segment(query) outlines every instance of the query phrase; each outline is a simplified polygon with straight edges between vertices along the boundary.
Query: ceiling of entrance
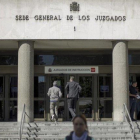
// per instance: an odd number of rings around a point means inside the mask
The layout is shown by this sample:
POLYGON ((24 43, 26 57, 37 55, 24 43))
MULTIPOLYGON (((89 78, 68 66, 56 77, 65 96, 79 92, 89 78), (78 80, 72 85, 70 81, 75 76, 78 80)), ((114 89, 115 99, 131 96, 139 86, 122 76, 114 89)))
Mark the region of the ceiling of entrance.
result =
MULTIPOLYGON (((110 41, 94 40, 45 40, 47 41, 41 40, 36 40, 34 44, 35 49, 44 50, 66 50, 64 51, 71 50, 75 50, 73 51, 80 50, 105 50, 112 49, 112 42, 110 41)), ((8 40, 6 41, 0 41, 0 50, 17 50, 18 48, 18 41, 12 41, 8 40)), ((140 49, 140 41, 128 41, 128 45, 129 49, 140 49)))

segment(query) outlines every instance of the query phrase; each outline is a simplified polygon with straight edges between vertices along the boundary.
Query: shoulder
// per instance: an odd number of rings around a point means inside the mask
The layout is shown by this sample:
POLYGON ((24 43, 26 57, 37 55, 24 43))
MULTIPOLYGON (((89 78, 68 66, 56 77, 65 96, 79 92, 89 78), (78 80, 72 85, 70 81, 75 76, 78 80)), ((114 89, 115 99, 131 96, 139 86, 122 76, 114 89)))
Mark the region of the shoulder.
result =
POLYGON ((133 90, 132 89, 132 86, 129 86, 129 91, 133 90))
POLYGON ((49 90, 53 89, 53 87, 50 87, 49 90))
POLYGON ((66 86, 68 86, 70 83, 71 82, 67 82, 66 86))
POLYGON ((80 83, 73 81, 77 84, 78 84, 80 83))
POLYGON ((93 140, 95 139, 90 136, 89 137, 88 135, 87 140, 93 140))
POLYGON ((60 88, 56 87, 55 87, 59 92, 60 90, 60 88))
POLYGON ((77 82, 74 83, 77 85, 79 85, 79 83, 77 82))
POLYGON ((60 89, 56 86, 53 86, 52 89, 58 90, 60 89))
POLYGON ((65 140, 71 140, 72 138, 73 131, 69 133, 71 134, 67 136, 66 135, 65 140))
POLYGON ((53 88, 49 88, 49 92, 51 89, 53 88))
POLYGON ((72 83, 77 84, 79 83, 75 81, 71 81, 73 82, 72 83))

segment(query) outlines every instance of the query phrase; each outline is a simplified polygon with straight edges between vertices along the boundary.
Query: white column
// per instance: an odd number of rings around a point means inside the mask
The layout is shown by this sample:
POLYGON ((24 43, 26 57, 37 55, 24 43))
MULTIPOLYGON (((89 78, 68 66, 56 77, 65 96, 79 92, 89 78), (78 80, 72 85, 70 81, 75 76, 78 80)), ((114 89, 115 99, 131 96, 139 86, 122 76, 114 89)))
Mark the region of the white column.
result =
POLYGON ((18 122, 22 121, 21 120, 22 113, 23 109, 23 105, 25 104, 25 110, 28 115, 29 115, 30 119, 26 117, 26 122, 32 122, 34 118, 34 111, 33 104, 34 98, 33 94, 34 86, 34 42, 32 41, 19 41, 18 60, 18 122))
POLYGON ((127 42, 123 41, 117 41, 113 42, 113 121, 123 121, 123 103, 125 103, 128 107, 128 102, 127 104, 128 98, 128 91, 129 93, 128 87, 129 83, 128 74, 129 69, 128 64, 128 49, 127 42))

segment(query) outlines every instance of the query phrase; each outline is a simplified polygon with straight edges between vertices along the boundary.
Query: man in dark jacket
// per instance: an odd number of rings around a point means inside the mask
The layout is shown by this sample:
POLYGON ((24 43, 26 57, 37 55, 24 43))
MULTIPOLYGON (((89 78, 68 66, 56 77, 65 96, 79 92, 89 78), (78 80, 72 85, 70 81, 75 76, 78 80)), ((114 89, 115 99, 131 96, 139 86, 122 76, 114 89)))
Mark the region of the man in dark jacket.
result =
POLYGON ((137 85, 137 83, 135 80, 129 88, 129 90, 130 94, 129 92, 130 102, 130 116, 132 120, 133 121, 137 121, 132 117, 134 117, 134 113, 136 110, 137 96, 138 94, 136 89, 137 85))
POLYGON ((79 93, 80 93, 82 89, 80 85, 78 85, 80 84, 74 81, 74 77, 72 75, 70 78, 70 82, 67 82, 67 84, 65 88, 67 91, 67 97, 68 101, 67 99, 68 104, 68 108, 72 116, 72 121, 73 119, 76 115, 76 104, 79 97, 79 93))

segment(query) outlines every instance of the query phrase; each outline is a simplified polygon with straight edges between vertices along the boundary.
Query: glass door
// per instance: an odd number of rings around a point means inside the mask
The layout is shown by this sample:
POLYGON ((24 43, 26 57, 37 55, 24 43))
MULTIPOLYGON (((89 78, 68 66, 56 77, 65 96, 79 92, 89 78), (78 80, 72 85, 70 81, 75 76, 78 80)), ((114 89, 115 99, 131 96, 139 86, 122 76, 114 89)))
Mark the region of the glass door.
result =
POLYGON ((34 120, 44 120, 45 118, 45 100, 46 102, 45 97, 46 97, 45 92, 45 76, 41 75, 37 75, 39 76, 34 76, 34 120))
POLYGON ((78 81, 81 87, 82 87, 82 91, 81 91, 79 100, 78 101, 78 114, 84 114, 87 119, 89 120, 93 120, 94 115, 93 114, 93 85, 94 87, 93 82, 93 76, 91 75, 78 75, 78 81))
POLYGON ((98 114, 97 118, 98 116, 97 120, 112 120, 113 106, 113 100, 112 96, 113 98, 112 81, 112 77, 110 76, 99 76, 98 79, 99 83, 98 84, 98 93, 97 102, 98 114))
POLYGON ((4 77, 2 76, 0 76, 0 121, 4 121, 4 77))
POLYGON ((17 82, 17 76, 10 76, 10 93, 9 98, 10 96, 9 110, 9 120, 13 121, 17 121, 17 99, 18 95, 17 82))

